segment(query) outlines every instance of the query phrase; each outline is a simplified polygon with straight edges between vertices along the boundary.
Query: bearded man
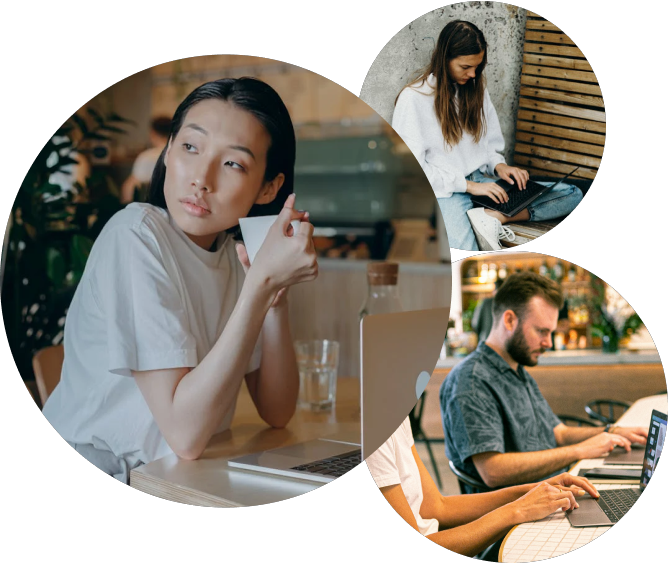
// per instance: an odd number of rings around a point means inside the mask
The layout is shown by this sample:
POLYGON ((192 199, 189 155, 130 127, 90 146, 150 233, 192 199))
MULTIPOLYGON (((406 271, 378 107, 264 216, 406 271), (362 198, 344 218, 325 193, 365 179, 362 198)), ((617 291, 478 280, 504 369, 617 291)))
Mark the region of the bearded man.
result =
MULTIPOLYGON (((535 366, 541 354, 552 347, 552 332, 556 329, 563 298, 559 285, 551 280, 531 272, 523 272, 510 275, 493 298, 493 327, 485 342, 449 373, 440 389, 440 403, 445 436, 446 454, 456 468, 492 488, 538 481, 557 474, 576 460, 601 457, 617 446, 630 450, 631 443, 646 443, 647 428, 614 427, 567 427, 555 415, 542 395, 535 380, 526 371, 525 366, 535 366)), ((468 492, 477 492, 482 489, 469 488, 468 492)))

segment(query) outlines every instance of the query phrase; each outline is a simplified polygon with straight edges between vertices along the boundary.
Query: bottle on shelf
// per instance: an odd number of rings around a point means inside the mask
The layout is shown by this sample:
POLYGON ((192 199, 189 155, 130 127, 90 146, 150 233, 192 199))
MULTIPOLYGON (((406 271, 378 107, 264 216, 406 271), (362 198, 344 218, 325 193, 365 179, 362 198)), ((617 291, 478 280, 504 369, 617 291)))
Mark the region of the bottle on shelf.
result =
POLYGON ((508 270, 506 264, 507 263, 502 263, 498 273, 498 279, 503 280, 507 279, 508 274, 508 270))
POLYGON ((367 296, 359 314, 360 320, 364 317, 368 315, 398 312, 403 310, 399 296, 398 281, 398 275, 399 265, 395 263, 385 262, 370 262, 367 266, 367 275, 368 289, 367 296))

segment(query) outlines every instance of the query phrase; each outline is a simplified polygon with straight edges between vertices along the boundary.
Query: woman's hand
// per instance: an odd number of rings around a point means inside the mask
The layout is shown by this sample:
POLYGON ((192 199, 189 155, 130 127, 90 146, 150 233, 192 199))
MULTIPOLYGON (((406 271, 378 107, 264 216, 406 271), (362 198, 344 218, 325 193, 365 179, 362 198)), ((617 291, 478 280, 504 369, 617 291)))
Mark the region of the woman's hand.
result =
POLYGON ((248 265, 247 254, 242 260, 241 249, 237 248, 237 253, 242 264, 247 270, 247 279, 264 287, 275 294, 273 306, 280 304, 284 298, 284 289, 295 284, 313 280, 317 277, 318 271, 317 258, 312 238, 313 232, 313 225, 308 222, 309 217, 307 212, 293 210, 295 197, 292 193, 286 201, 285 205, 275 222, 269 230, 266 238, 257 253, 252 268, 248 265), (290 223, 295 220, 300 220, 299 227, 295 233, 290 223))
POLYGON ((470 181, 467 181, 467 193, 478 196, 486 196, 491 198, 495 203, 504 203, 508 201, 508 196, 505 190, 496 184, 494 183, 478 183, 470 181))
POLYGON ((568 473, 564 473, 546 480, 551 485, 558 488, 567 488, 573 492, 574 496, 583 496, 585 493, 589 493, 592 497, 597 498, 599 497, 599 493, 590 481, 583 477, 574 476, 568 473))
MULTIPOLYGON (((237 243, 235 247, 239 261, 241 264, 246 274, 247 274, 250 268, 250 261, 245 245, 241 243, 237 243)), ((287 302, 287 296, 286 296, 288 288, 286 287, 279 290, 270 308, 276 308, 286 304, 287 302)))
POLYGON ((495 171, 498 176, 512 185, 516 184, 513 179, 517 180, 518 189, 523 191, 526 187, 526 183, 529 179, 529 175, 528 171, 515 167, 510 166, 504 163, 501 163, 496 166, 495 171))
POLYGON ((508 507, 513 509, 514 521, 517 524, 541 519, 560 509, 564 511, 573 509, 579 506, 575 500, 573 492, 569 489, 565 489, 561 487, 556 487, 545 481, 536 486, 523 496, 508 505, 508 507))

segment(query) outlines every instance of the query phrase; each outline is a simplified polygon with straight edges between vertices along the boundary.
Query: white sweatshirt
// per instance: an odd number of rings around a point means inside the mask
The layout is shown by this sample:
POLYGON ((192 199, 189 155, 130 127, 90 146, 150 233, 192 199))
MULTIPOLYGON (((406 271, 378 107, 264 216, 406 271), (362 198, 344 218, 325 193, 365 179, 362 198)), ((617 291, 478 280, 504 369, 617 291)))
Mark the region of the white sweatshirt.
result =
POLYGON ((450 147, 446 145, 434 107, 436 78, 431 74, 425 83, 405 88, 399 96, 393 115, 392 126, 411 150, 423 169, 438 199, 451 197, 454 192, 466 192, 466 182, 465 177, 477 170, 493 176, 496 165, 506 162, 503 156, 504 141, 497 114, 486 88, 483 109, 487 124, 486 133, 477 144, 470 133, 464 132, 461 140, 456 146, 450 147))

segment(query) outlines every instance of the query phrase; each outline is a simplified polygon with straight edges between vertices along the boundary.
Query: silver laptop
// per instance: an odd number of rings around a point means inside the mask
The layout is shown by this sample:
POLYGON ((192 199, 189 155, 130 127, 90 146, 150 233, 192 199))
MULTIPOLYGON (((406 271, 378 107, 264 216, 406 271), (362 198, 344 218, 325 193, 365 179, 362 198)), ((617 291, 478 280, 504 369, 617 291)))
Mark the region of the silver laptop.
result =
POLYGON ((652 412, 639 487, 628 487, 616 489, 601 490, 599 499, 594 499, 589 496, 577 500, 580 507, 567 513, 570 524, 574 527, 608 526, 616 523, 633 505, 644 491, 652 476, 664 446, 668 423, 666 414, 655 410, 652 412))
POLYGON ((344 474, 365 459, 386 441, 402 423, 424 390, 434 368, 445 337, 449 316, 449 307, 435 309, 366 316, 361 323, 360 393, 361 401, 361 435, 337 435, 239 457, 228 461, 229 467, 319 482, 328 482, 344 474))

